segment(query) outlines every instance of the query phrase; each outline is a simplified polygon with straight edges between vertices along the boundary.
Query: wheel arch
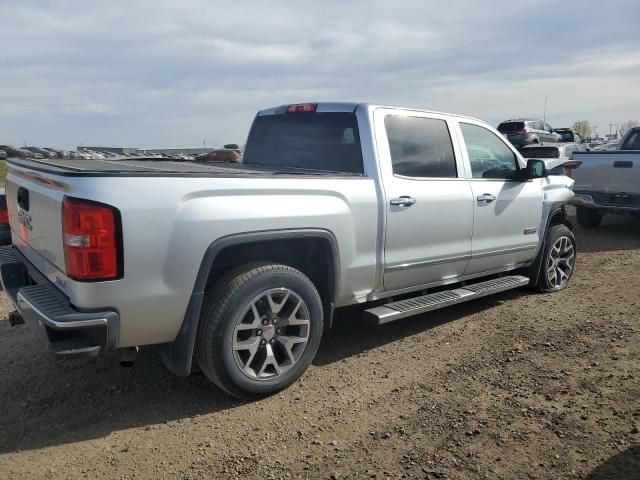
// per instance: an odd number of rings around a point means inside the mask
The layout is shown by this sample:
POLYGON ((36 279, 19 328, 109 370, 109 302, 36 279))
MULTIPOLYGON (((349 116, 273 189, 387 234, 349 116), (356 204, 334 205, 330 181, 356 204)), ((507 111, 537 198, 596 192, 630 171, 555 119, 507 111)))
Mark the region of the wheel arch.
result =
POLYGON ((540 260, 545 250, 547 239, 547 234, 552 226, 558 224, 566 225, 571 230, 573 230, 573 224, 567 219, 565 207, 561 206, 551 211, 547 217, 542 233, 541 242, 536 258, 532 264, 533 268, 530 275, 532 284, 536 284, 538 281, 542 266, 542 262, 540 260))
POLYGON ((230 268, 237 266, 238 262, 247 263, 253 261, 269 261, 286 264, 298 269, 307 275, 317 288, 323 303, 325 328, 331 327, 340 269, 340 259, 337 239, 333 233, 324 229, 287 229, 241 233, 220 238, 211 243, 204 254, 196 278, 185 316, 180 329, 174 341, 165 345, 163 352, 164 364, 175 374, 185 376, 190 375, 196 334, 205 292, 212 282, 230 268), (319 253, 321 258, 310 256, 315 253, 319 253), (247 247, 251 248, 251 252, 243 251, 247 247))

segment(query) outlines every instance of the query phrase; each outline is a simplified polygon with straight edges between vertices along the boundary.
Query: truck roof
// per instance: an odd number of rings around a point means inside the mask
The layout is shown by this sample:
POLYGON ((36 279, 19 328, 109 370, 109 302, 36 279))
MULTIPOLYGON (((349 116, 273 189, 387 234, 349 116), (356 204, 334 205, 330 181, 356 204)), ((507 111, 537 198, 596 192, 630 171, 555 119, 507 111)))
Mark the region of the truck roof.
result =
POLYGON ((432 114, 445 115, 468 119, 485 123, 485 121, 469 116, 426 109, 370 103, 366 102, 302 102, 293 104, 285 104, 264 109, 258 112, 258 116, 274 115, 285 113, 287 108, 293 105, 317 105, 315 113, 338 112, 350 112, 355 113, 358 108, 369 110, 373 110, 377 108, 384 108, 418 112, 432 114))

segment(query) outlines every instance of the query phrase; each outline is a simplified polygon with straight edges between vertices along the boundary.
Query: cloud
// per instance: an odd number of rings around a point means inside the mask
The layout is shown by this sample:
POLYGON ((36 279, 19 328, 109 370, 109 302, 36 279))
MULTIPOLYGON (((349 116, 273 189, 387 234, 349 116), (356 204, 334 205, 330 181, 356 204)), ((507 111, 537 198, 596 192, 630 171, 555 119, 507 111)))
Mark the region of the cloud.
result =
POLYGON ((62 0, 12 2, 0 0, 3 23, 3 47, 0 51, 0 129, 2 142, 72 147, 77 144, 182 145, 232 141, 242 143, 255 112, 264 107, 291 102, 319 100, 365 101, 430 108, 477 116, 495 124, 507 116, 542 115, 545 94, 549 94, 549 123, 564 126, 584 117, 599 125, 640 117, 640 100, 632 95, 640 81, 640 40, 633 16, 622 13, 637 11, 636 0, 609 2, 578 9, 574 3, 545 0, 499 1, 488 5, 468 0, 447 3, 419 0, 396 2, 373 0, 365 2, 323 1, 233 2, 186 0, 89 2, 62 0))

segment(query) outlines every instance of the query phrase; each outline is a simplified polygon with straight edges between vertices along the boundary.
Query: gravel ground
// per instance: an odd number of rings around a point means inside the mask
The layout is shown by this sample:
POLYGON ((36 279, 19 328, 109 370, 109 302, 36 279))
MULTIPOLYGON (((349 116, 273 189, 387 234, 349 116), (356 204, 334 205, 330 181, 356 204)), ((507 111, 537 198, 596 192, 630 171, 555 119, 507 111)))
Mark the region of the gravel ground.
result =
MULTIPOLYGON (((358 310, 342 311, 333 330, 325 334, 318 357, 303 379, 281 394, 249 404, 234 400, 210 385, 201 374, 182 379, 172 375, 162 366, 157 349, 143 350, 134 368, 122 369, 115 354, 92 361, 54 361, 24 327, 11 328, 0 320, 0 478, 294 478, 559 479, 563 478, 640 479, 640 328, 637 315, 640 298, 640 223, 630 218, 612 217, 598 231, 575 230, 580 248, 576 274, 569 289, 552 295, 539 295, 519 290, 373 329, 359 320, 358 310)), ((7 301, 2 298, 0 318, 10 309, 7 301)))

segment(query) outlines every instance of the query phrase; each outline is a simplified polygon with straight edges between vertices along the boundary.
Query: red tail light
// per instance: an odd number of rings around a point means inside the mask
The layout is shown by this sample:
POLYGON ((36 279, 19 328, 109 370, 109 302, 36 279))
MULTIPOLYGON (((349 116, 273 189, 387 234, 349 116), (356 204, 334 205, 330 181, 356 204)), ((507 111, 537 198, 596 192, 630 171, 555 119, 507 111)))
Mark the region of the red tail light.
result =
POLYGON ((66 273, 71 278, 82 281, 113 280, 122 277, 120 218, 118 210, 110 206, 90 201, 65 197, 63 203, 63 238, 65 255, 66 273))
POLYGON ((565 166, 563 167, 564 175, 571 177, 572 168, 569 166, 565 166))
POLYGON ((316 112, 318 104, 316 103, 303 103, 301 104, 291 104, 286 107, 286 113, 312 112, 316 112))

